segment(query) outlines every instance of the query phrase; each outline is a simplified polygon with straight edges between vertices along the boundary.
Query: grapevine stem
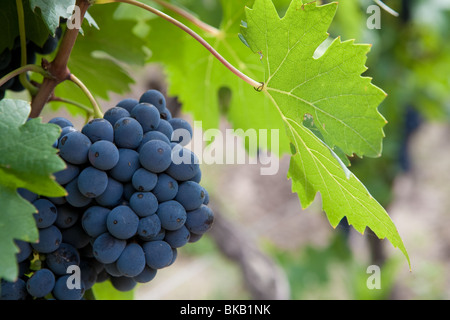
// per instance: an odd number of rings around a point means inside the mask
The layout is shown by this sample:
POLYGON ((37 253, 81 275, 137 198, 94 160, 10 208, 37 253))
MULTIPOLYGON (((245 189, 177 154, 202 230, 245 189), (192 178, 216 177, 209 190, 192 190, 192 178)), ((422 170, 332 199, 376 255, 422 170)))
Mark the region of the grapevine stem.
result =
POLYGON ((93 115, 93 111, 92 108, 90 108, 82 104, 72 100, 64 98, 58 97, 53 97, 48 101, 50 102, 55 101, 70 104, 84 111, 85 111, 88 116, 92 116, 93 115))
POLYGON ((385 4, 380 0, 374 0, 375 3, 383 9, 392 15, 396 17, 400 16, 399 15, 399 13, 398 13, 394 10, 385 4))
POLYGON ((80 79, 77 78, 74 74, 70 74, 69 80, 76 84, 79 88, 83 91, 90 101, 93 107, 93 113, 95 118, 103 118, 103 114, 98 104, 92 94, 80 79))
POLYGON ((173 24, 184 31, 192 37, 197 41, 203 46, 228 69, 237 76, 252 86, 258 91, 261 91, 264 87, 264 82, 259 82, 251 78, 244 74, 239 70, 232 65, 213 48, 210 44, 194 31, 179 21, 164 13, 150 6, 135 0, 97 0, 96 3, 101 4, 117 2, 127 3, 139 7, 152 13, 164 19, 173 24))
MULTIPOLYGON (((51 76, 44 79, 37 94, 33 97, 31 105, 32 109, 30 115, 31 119, 38 116, 47 102, 48 102, 52 95, 56 86, 62 82, 70 78, 70 72, 67 65, 71 52, 79 33, 79 29, 75 27, 73 28, 68 28, 65 32, 55 58, 51 63, 47 63, 45 68, 51 76)), ((91 3, 89 0, 76 0, 76 5, 80 10, 80 21, 84 20, 84 16, 91 3)))
MULTIPOLYGON (((26 36, 25 23, 24 10, 22 0, 16 0, 17 11, 18 17, 19 30, 21 50, 21 66, 25 66, 27 63, 27 59, 26 36)), ((34 96, 37 92, 37 88, 32 85, 28 80, 25 72, 19 74, 19 79, 22 85, 34 96)))
POLYGON ((159 0, 152 0, 156 3, 178 14, 194 24, 195 25, 201 29, 214 36, 216 36, 220 34, 220 30, 206 23, 192 15, 192 14, 181 8, 165 1, 159 0))
POLYGON ((14 70, 7 74, 3 77, 0 80, 0 87, 6 83, 8 81, 13 78, 26 72, 30 71, 42 74, 45 77, 49 77, 49 74, 40 66, 32 64, 28 64, 30 65, 25 65, 14 70))

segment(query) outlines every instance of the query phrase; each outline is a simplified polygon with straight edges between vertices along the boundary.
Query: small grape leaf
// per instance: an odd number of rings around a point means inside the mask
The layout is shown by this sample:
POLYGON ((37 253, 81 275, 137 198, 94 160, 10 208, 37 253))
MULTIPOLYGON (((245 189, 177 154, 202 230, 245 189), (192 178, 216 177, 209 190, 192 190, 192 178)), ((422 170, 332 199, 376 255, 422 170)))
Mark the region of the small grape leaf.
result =
MULTIPOLYGON (((71 17, 73 12, 72 11, 76 2, 75 0, 29 0, 31 8, 35 13, 37 8, 39 8, 44 21, 48 29, 52 35, 55 35, 55 32, 60 23, 60 18, 64 18, 67 19, 71 17)), ((97 24, 90 14, 88 12, 85 14, 85 18, 89 23, 89 25, 98 28, 97 24)))
POLYGON ((63 196, 67 193, 62 187, 58 185, 51 174, 65 168, 64 162, 57 154, 57 150, 51 146, 59 136, 60 130, 58 126, 51 124, 42 124, 39 118, 26 121, 30 110, 30 103, 20 100, 2 99, 0 103, 0 154, 0 216, 0 277, 12 281, 17 277, 17 267, 15 257, 18 249, 12 240, 17 239, 33 242, 39 238, 33 214, 36 208, 17 194, 17 188, 24 188, 41 195, 53 197, 63 196))
POLYGON ((246 27, 242 27, 242 33, 252 51, 262 54, 266 72, 264 93, 272 102, 274 108, 278 110, 286 126, 291 148, 296 151, 292 155, 288 176, 292 181, 292 190, 298 194, 302 207, 309 207, 318 192, 322 195, 323 208, 332 226, 336 227, 343 217, 347 216, 348 222, 361 232, 367 227, 371 228, 379 238, 388 238, 394 246, 399 248, 410 263, 408 254, 395 226, 383 207, 374 199, 363 185, 348 169, 332 149, 335 145, 348 155, 356 154, 360 156, 377 156, 381 155, 383 132, 382 128, 386 122, 377 109, 385 96, 384 92, 370 83, 371 79, 360 76, 366 69, 364 65, 369 46, 365 45, 356 45, 351 41, 342 42, 339 38, 334 40, 320 57, 314 58, 315 51, 327 37, 326 31, 331 23, 337 7, 337 2, 318 7, 315 2, 303 4, 301 0, 293 0, 284 17, 280 18, 271 0, 256 0, 252 9, 246 8, 246 27), (303 123, 306 115, 314 119, 314 129, 319 131, 320 135, 308 129, 303 123), (323 136, 323 141, 317 137, 323 136))

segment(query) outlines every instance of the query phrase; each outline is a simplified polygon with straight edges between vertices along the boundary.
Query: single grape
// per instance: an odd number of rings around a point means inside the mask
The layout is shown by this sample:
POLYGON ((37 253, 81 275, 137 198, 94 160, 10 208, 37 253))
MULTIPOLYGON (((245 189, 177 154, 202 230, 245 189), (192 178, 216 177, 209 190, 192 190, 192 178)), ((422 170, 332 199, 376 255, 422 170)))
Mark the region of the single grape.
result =
POLYGON ((182 227, 176 230, 172 231, 168 230, 166 231, 164 241, 165 241, 173 248, 178 248, 183 246, 188 243, 188 242, 190 238, 190 233, 188 229, 183 225, 182 227))
POLYGON ((178 202, 174 200, 172 200, 161 203, 156 213, 161 221, 162 228, 169 230, 176 230, 182 227, 186 220, 187 215, 186 211, 182 205, 178 202))
POLYGON ((62 170, 55 173, 54 174, 57 183, 61 185, 65 185, 71 181, 79 175, 80 170, 78 166, 68 163, 66 163, 66 168, 62 170))
POLYGON ((131 117, 135 119, 139 122, 142 127, 144 133, 149 131, 154 130, 159 126, 160 120, 160 114, 158 110, 154 105, 147 103, 140 103, 134 107, 130 113, 131 117))
POLYGON ((163 201, 173 200, 176 196, 178 192, 179 189, 177 181, 168 175, 164 173, 162 173, 158 175, 158 179, 156 185, 153 189, 152 191, 153 193, 156 197, 159 202, 165 202, 163 201))
POLYGON ((138 275, 144 270, 146 263, 144 251, 140 245, 136 243, 129 243, 125 248, 116 263, 117 268, 119 272, 120 272, 125 276, 129 277, 133 277, 138 275))
POLYGON ((103 233, 107 232, 107 227, 106 225, 107 217, 110 211, 109 209, 99 206, 90 206, 84 213, 81 220, 83 228, 88 235, 95 238, 103 233))
POLYGON ((16 245, 19 249, 19 251, 16 255, 16 259, 19 264, 29 258, 32 253, 32 249, 29 242, 24 241, 20 240, 14 240, 14 241, 16 245))
POLYGON ((131 113, 132 109, 138 104, 139 104, 139 101, 135 99, 129 98, 128 98, 120 101, 116 106, 116 107, 120 107, 125 109, 129 112, 131 113))
POLYGON ((67 203, 67 201, 65 197, 63 196, 61 197, 48 197, 46 198, 54 204, 54 205, 59 206, 63 205, 63 204, 67 203))
POLYGON ((175 198, 175 200, 182 204, 187 211, 190 211, 198 208, 204 203, 205 195, 204 188, 197 183, 192 181, 187 181, 180 184, 179 183, 178 192, 175 198))
POLYGON ((171 158, 172 158, 172 162, 168 168, 167 167, 166 173, 175 179, 179 181, 187 181, 191 179, 197 175, 200 170, 199 161, 196 155, 190 150, 178 145, 172 149, 172 153, 171 158))
POLYGON ((158 200, 155 195, 151 192, 135 192, 131 197, 129 202, 130 206, 137 215, 141 217, 145 217, 153 214, 157 212, 158 206, 158 200))
POLYGON ((95 201, 100 205, 106 207, 111 207, 115 206, 121 202, 123 191, 123 184, 114 179, 110 177, 108 177, 108 183, 105 191, 99 196, 95 198, 95 201))
POLYGON ((89 198, 94 198, 101 195, 106 189, 108 182, 108 177, 105 172, 100 170, 93 167, 87 167, 81 172, 78 178, 77 183, 79 190, 83 195, 89 198))
POLYGON ((110 233, 106 232, 97 237, 93 243, 94 257, 100 262, 106 264, 115 262, 120 256, 126 245, 126 241, 118 239, 111 235, 110 233))
POLYGON ((203 203, 204 205, 208 205, 210 201, 209 193, 208 193, 206 189, 204 189, 205 194, 205 198, 203 203))
POLYGON ((140 103, 148 103, 153 105, 157 108, 159 112, 162 112, 166 107, 166 101, 164 96, 160 91, 153 89, 149 89, 151 90, 147 90, 144 94, 142 94, 139 100, 140 103))
POLYGON ((190 232, 197 234, 203 234, 209 230, 210 230, 214 221, 214 215, 212 211, 208 206, 202 205, 201 207, 195 210, 187 212, 187 216, 186 220, 185 225, 190 232))
POLYGON ((48 227, 54 223, 56 221, 57 217, 57 209, 55 205, 50 201, 46 199, 39 199, 33 202, 33 204, 38 212, 34 214, 35 221, 38 228, 44 228, 48 227))
POLYGON ((173 128, 171 124, 166 120, 162 119, 161 118, 158 126, 156 129, 157 132, 161 132, 162 133, 168 138, 169 142, 171 141, 173 132, 173 128))
POLYGON ((201 182, 202 174, 201 170, 198 170, 197 174, 195 176, 188 180, 189 181, 193 181, 199 183, 201 182))
POLYGON ((163 241, 149 241, 151 242, 145 242, 142 247, 144 251, 147 265, 151 268, 156 269, 161 269, 167 266, 172 262, 173 256, 173 252, 171 246, 167 242, 163 241))
POLYGON ((64 229, 72 227, 78 220, 79 219, 80 211, 76 208, 71 207, 73 206, 67 205, 63 205, 58 207, 58 211, 57 218, 54 224, 56 226, 61 229, 64 229))
POLYGON ((63 275, 57 279, 52 293, 56 300, 81 300, 84 294, 85 290, 83 282, 81 281, 78 283, 79 287, 78 287, 75 279, 70 278, 72 275, 63 275))
POLYGON ((36 194, 26 189, 22 188, 18 188, 17 191, 20 196, 25 199, 29 202, 33 202, 38 199, 39 196, 36 194))
POLYGON ((63 275, 67 274, 67 270, 69 266, 74 265, 79 266, 80 262, 80 256, 78 250, 73 246, 67 243, 63 242, 58 249, 46 255, 46 263, 48 267, 54 274, 59 275, 63 275))
POLYGON ((128 239, 132 237, 136 234, 138 227, 139 222, 139 218, 136 214, 131 208, 127 206, 122 205, 116 207, 109 212, 107 219, 107 227, 109 232, 115 237, 119 239, 128 239))
POLYGON ((114 277, 120 277, 124 275, 118 270, 116 262, 108 264, 106 264, 104 265, 105 269, 109 275, 113 276, 114 277))
POLYGON ((158 175, 149 171, 144 168, 140 168, 133 174, 132 179, 132 186, 138 191, 150 191, 156 186, 158 179, 158 175))
POLYGON ((51 119, 47 122, 50 123, 55 124, 63 128, 68 126, 73 127, 73 123, 69 120, 63 117, 55 117, 51 119))
POLYGON ((79 191, 78 184, 78 178, 76 178, 67 184, 65 188, 68 194, 66 197, 67 202, 71 205, 75 207, 84 207, 88 205, 92 200, 92 199, 85 196, 79 191))
POLYGON ((106 171, 111 169, 115 167, 119 161, 119 151, 117 147, 112 142, 104 140, 100 140, 92 144, 88 152, 88 157, 89 161, 95 168, 106 171))
POLYGON ((87 136, 82 133, 78 131, 74 131, 69 133, 62 137, 58 144, 58 148, 60 151, 60 156, 65 160, 70 163, 75 164, 85 164, 88 160, 88 151, 91 146, 91 142, 87 136))
POLYGON ((161 230, 161 222, 158 216, 154 214, 150 216, 144 217, 139 220, 139 223, 137 232, 141 239, 146 241, 155 240, 156 237, 160 234, 161 230))
POLYGON ((59 248, 61 244, 62 240, 62 235, 60 230, 55 226, 53 225, 46 228, 39 229, 39 242, 35 243, 31 243, 31 246, 37 251, 41 253, 49 253, 59 248))
POLYGON ((131 181, 132 177, 136 170, 140 168, 140 158, 139 160, 140 155, 134 150, 123 148, 119 148, 119 160, 116 165, 111 169, 110 174, 111 177, 121 182, 126 182, 131 181))
POLYGON ((150 131, 145 133, 141 142, 137 150, 139 152, 140 152, 142 148, 148 141, 155 140, 160 140, 165 142, 170 145, 170 141, 165 134, 159 131, 150 131))
POLYGON ((3 280, 1 280, 0 291, 0 300, 25 300, 27 297, 28 292, 27 291, 26 286, 26 282, 23 280, 19 278, 14 282, 10 282, 3 280))
POLYGON ((114 139, 115 143, 118 148, 124 148, 133 149, 138 148, 142 140, 144 131, 140 123, 136 119, 129 117, 125 117, 118 120, 117 121, 114 126, 114 139))
POLYGON ((147 283, 154 279, 157 273, 157 270, 149 267, 150 266, 146 265, 141 273, 133 278, 136 282, 141 283, 147 283))
POLYGON ((202 238, 203 234, 200 234, 190 233, 190 237, 188 242, 191 243, 197 242, 198 241, 202 238))
POLYGON ((67 126, 63 128, 62 129, 62 130, 58 139, 58 143, 59 141, 59 140, 67 134, 71 132, 73 132, 78 131, 78 130, 71 126, 67 126))
POLYGON ((81 131, 84 134, 90 139, 92 143, 102 140, 113 142, 114 136, 114 132, 112 124, 105 119, 97 118, 91 120, 85 125, 83 127, 81 131))
POLYGON ((174 133, 172 141, 178 143, 183 146, 186 146, 191 140, 193 135, 193 131, 191 126, 190 123, 185 120, 181 118, 173 118, 167 121, 171 124, 174 133))
POLYGON ((160 110, 160 115, 161 119, 163 119, 168 121, 168 120, 172 119, 172 115, 169 109, 167 107, 165 108, 161 111, 160 110))
POLYGON ((158 140, 152 140, 143 145, 140 151, 139 156, 139 160, 142 166, 148 170, 154 173, 159 173, 165 171, 171 164, 171 150, 170 146, 166 143, 162 141, 158 140))
POLYGON ((104 120, 105 119, 110 122, 112 126, 114 126, 117 120, 118 120, 125 117, 130 117, 130 113, 125 109, 120 107, 113 107, 105 112, 104 116, 104 120))
POLYGON ((132 290, 136 285, 137 284, 135 280, 133 278, 129 277, 111 277, 110 279, 111 283, 116 290, 124 292, 132 290))

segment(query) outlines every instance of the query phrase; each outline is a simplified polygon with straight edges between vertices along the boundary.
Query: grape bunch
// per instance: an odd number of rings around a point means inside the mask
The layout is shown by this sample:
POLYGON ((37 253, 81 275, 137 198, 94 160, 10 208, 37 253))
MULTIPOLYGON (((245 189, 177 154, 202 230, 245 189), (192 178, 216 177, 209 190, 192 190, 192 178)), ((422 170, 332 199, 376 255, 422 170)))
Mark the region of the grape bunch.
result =
POLYGON ((85 293, 97 282, 110 281, 117 290, 129 291, 139 283, 147 283, 155 277, 157 270, 167 267, 174 263, 179 248, 189 243, 198 241, 212 226, 214 219, 213 211, 208 207, 209 195, 205 188, 200 185, 201 175, 198 159, 194 153, 185 147, 192 137, 192 128, 188 122, 180 118, 173 118, 166 105, 164 96, 158 90, 148 90, 138 99, 124 99, 114 107, 106 111, 103 118, 90 120, 79 132, 66 118, 58 117, 48 121, 60 126, 62 131, 54 146, 58 148, 60 157, 66 162, 66 168, 55 174, 56 181, 67 189, 67 196, 59 198, 40 197, 24 189, 19 189, 19 193, 36 207, 35 219, 39 232, 39 243, 16 242, 20 250, 17 256, 20 271, 18 280, 14 283, 3 281, 1 285, 1 299, 46 299, 69 300, 83 299, 85 293), (67 271, 70 266, 80 268, 81 280, 77 289, 70 285, 72 274, 67 271))
MULTIPOLYGON (((45 43, 41 47, 32 41, 27 40, 26 44, 27 60, 27 64, 36 64, 36 54, 45 55, 51 54, 57 47, 62 34, 62 30, 59 26, 56 30, 55 37, 49 35, 45 43)), ((12 49, 7 48, 0 53, 0 78, 15 70, 21 66, 21 51, 20 38, 18 37, 14 40, 14 45, 12 49)), ((6 89, 17 92, 23 91, 24 88, 19 79, 19 76, 16 76, 0 87, 0 100, 4 98, 6 89)))

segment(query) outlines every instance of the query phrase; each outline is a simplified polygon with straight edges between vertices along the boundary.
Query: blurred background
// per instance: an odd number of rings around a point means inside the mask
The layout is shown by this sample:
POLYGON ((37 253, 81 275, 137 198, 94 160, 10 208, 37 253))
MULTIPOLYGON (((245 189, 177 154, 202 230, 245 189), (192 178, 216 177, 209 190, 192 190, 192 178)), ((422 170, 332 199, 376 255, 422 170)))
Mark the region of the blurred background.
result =
MULTIPOLYGON (((368 230, 362 235, 347 227, 345 220, 334 230, 321 210, 320 194, 310 208, 303 210, 286 177, 289 164, 289 157, 281 158, 279 174, 272 176, 260 176, 260 165, 202 165, 202 183, 210 193, 212 206, 217 217, 213 230, 199 241, 181 248, 176 264, 161 271, 151 283, 138 287, 134 299, 450 299, 450 126, 448 120, 450 109, 450 0, 386 0, 385 4, 400 14, 396 16, 380 10, 380 29, 369 28, 368 21, 374 13, 366 10, 375 3, 370 0, 340 0, 336 18, 329 31, 331 38, 355 39, 357 43, 369 43, 373 45, 366 64, 369 70, 363 76, 373 77, 373 83, 389 94, 379 109, 388 122, 385 131, 383 157, 376 159, 353 159, 350 169, 366 186, 372 194, 387 210, 397 227, 411 258, 411 270, 402 254, 387 241, 380 240, 368 230), (381 289, 369 290, 367 267, 374 264, 381 267, 381 289)), ((127 97, 138 98, 146 89, 155 88, 167 92, 164 71, 158 64, 150 64, 147 69, 130 70, 138 83, 127 97)), ((219 27, 222 14, 219 0, 179 0, 175 2, 194 12, 207 23, 219 27)), ((174 96, 167 99, 174 115, 192 121, 174 96)), ((105 110, 125 97, 116 95, 110 102, 100 101, 105 110)), ((282 15, 290 1, 274 1, 282 15)), ((221 126, 224 131, 230 125, 223 120, 221 126)), ((44 120, 55 115, 43 112, 44 120)), ((80 127, 85 119, 79 117, 80 127)))

